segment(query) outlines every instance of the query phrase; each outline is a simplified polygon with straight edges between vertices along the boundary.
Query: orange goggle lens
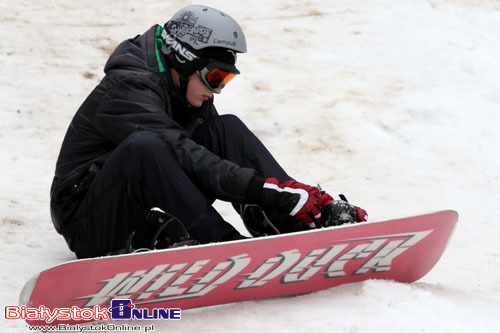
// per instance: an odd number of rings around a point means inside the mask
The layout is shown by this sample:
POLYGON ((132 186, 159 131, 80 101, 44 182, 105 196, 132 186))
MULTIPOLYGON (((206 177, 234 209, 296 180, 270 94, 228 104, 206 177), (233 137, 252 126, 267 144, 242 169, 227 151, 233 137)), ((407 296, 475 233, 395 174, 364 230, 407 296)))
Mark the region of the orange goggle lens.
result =
POLYGON ((213 69, 204 75, 205 82, 211 89, 215 89, 222 88, 237 75, 220 69, 213 69))

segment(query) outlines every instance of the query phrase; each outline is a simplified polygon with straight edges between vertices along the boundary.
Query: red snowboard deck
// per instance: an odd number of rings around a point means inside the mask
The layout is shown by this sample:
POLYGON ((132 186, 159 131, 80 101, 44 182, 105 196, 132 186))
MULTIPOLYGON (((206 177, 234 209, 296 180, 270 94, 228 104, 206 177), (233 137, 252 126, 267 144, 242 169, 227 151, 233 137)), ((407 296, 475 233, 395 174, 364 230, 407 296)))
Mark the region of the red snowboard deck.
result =
MULTIPOLYGON (((458 213, 450 210, 430 214, 387 221, 357 224, 268 237, 171 249, 108 257, 72 261, 45 270, 27 283, 21 294, 20 303, 28 308, 37 308, 42 305, 49 309, 78 307, 90 308, 96 305, 108 307, 112 299, 130 299, 137 308, 175 308, 186 309, 247 300, 307 293, 340 285, 371 279, 386 279, 409 283, 422 278, 437 262, 443 253, 458 219, 458 213)), ((44 325, 46 321, 28 320, 30 324, 44 325)), ((63 323, 70 324, 76 322, 70 320, 63 323)), ((57 320, 50 325, 59 324, 57 320)))

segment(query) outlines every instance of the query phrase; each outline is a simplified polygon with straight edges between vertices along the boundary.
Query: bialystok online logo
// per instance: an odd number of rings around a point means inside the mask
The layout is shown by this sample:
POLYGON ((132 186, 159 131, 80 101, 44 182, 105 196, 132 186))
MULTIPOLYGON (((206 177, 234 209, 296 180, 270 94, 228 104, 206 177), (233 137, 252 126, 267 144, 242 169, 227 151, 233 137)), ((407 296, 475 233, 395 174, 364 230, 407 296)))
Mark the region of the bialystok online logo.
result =
POLYGON ((181 308, 156 308, 149 310, 144 308, 136 309, 131 300, 127 299, 117 299, 111 301, 111 306, 108 310, 110 313, 112 319, 118 320, 141 319, 139 320, 148 319, 156 319, 179 320, 181 319, 181 308))
POLYGON ((181 308, 156 308, 152 309, 142 308, 136 308, 130 299, 116 299, 111 301, 111 308, 101 308, 99 305, 92 308, 80 308, 76 306, 69 308, 55 308, 51 310, 42 305, 37 308, 29 308, 25 306, 5 306, 5 319, 22 319, 30 321, 44 321, 49 324, 55 321, 59 322, 70 321, 92 321, 113 319, 114 320, 181 320, 181 308))

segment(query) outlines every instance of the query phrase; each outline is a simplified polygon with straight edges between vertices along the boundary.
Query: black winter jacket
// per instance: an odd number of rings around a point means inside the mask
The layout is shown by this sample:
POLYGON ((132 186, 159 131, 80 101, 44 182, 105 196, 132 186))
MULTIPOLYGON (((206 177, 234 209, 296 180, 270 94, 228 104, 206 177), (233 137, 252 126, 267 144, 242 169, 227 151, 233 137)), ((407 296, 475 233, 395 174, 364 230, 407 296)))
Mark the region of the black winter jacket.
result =
POLYGON ((160 51, 162 26, 155 25, 142 35, 137 36, 121 43, 107 61, 104 71, 106 75, 80 107, 73 119, 65 136, 57 163, 51 190, 51 216, 57 232, 67 235, 71 218, 85 194, 95 175, 102 167, 110 153, 126 138, 133 132, 145 130, 157 133, 174 149, 183 168, 196 184, 219 199, 235 202, 243 202, 250 182, 255 174, 254 170, 240 167, 215 155, 189 138, 196 126, 210 117, 218 116, 212 98, 199 108, 190 108, 183 104, 174 86, 168 69, 160 51))

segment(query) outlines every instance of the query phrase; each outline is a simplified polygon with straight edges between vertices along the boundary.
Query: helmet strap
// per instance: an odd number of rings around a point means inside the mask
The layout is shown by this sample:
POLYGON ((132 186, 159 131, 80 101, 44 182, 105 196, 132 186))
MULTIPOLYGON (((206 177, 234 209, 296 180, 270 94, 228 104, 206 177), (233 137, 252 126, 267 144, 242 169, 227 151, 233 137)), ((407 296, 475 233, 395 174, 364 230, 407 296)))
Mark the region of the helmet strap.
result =
POLYGON ((184 73, 179 73, 179 77, 180 87, 179 92, 182 97, 187 100, 187 90, 189 79, 189 77, 184 73))

